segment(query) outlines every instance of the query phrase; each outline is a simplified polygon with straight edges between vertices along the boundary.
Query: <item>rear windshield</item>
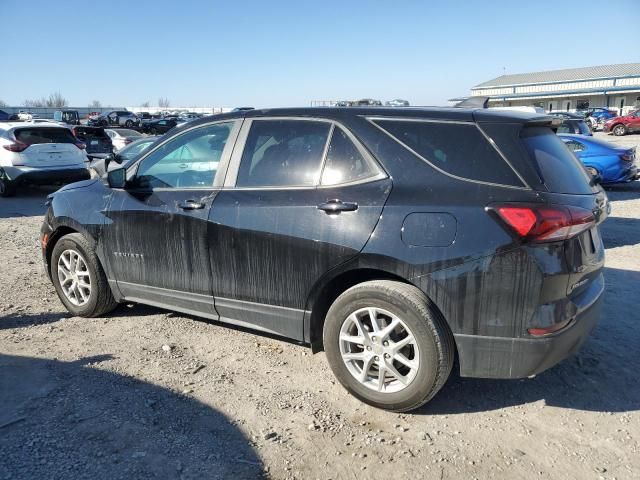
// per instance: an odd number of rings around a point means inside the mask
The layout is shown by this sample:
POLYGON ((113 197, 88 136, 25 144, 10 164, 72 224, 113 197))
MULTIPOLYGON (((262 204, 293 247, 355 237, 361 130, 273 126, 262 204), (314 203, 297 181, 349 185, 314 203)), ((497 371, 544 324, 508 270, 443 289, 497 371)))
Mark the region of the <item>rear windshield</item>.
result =
POLYGON ((523 185, 513 170, 504 160, 479 130, 475 124, 422 121, 375 120, 374 122, 433 166, 447 173, 466 179, 497 184, 522 187, 523 185))
POLYGON ((25 128, 15 129, 14 134, 17 141, 29 145, 51 143, 75 143, 76 139, 72 135, 71 131, 65 128, 45 127, 35 127, 33 128, 25 128))
POLYGON ((557 129, 557 133, 565 133, 585 135, 591 135, 591 131, 585 121, 581 120, 571 119, 565 119, 562 123, 557 129))
POLYGON ((591 178, 581 163, 558 136, 550 128, 538 127, 523 128, 520 136, 531 158, 536 165, 540 176, 548 190, 555 193, 578 194, 592 194, 594 190, 591 184, 591 178))
POLYGON ((79 127, 74 129, 74 131, 77 137, 81 137, 104 138, 108 138, 107 134, 105 133, 104 129, 100 128, 83 127, 79 127))

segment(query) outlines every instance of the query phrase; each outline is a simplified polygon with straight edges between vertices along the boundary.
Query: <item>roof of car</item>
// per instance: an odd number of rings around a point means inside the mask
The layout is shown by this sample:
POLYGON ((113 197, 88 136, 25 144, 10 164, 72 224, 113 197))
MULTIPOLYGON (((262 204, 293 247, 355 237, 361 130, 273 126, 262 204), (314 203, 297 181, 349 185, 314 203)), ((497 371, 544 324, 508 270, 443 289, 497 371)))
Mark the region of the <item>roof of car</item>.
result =
POLYGON ((33 123, 24 121, 26 122, 0 122, 0 129, 8 131, 14 129, 23 127, 24 128, 49 128, 53 127, 60 128, 69 128, 68 126, 53 122, 49 122, 47 123, 43 122, 39 122, 33 123))
POLYGON ((403 117, 417 119, 428 119, 472 122, 476 121, 491 122, 508 122, 523 123, 545 121, 551 121, 554 117, 545 114, 508 110, 481 109, 448 107, 379 107, 363 106, 361 107, 310 107, 288 108, 257 109, 219 114, 202 118, 189 123, 191 126, 210 122, 213 117, 220 120, 242 118, 277 117, 304 117, 337 119, 354 116, 367 117, 403 117))

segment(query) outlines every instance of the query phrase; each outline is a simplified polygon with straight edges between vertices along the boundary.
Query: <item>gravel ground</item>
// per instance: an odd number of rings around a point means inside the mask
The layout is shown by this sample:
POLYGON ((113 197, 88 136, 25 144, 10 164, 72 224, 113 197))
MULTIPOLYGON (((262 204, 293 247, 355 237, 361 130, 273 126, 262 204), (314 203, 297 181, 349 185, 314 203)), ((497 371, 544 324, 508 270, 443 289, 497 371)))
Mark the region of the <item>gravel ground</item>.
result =
MULTIPOLYGON (((124 305, 106 318, 86 319, 69 317, 43 272, 39 255, 38 235, 46 190, 38 189, 16 198, 0 200, 0 419, 0 479, 75 478, 352 478, 360 475, 375 478, 640 479, 640 391, 639 372, 640 312, 635 304, 640 286, 640 182, 610 189, 613 212, 602 228, 607 254, 605 307, 601 323, 579 354, 533 379, 510 381, 462 379, 454 375, 432 402, 413 414, 392 414, 366 406, 348 395, 334 380, 323 354, 313 355, 304 347, 211 322, 144 306, 124 305)), ((631 145, 639 144, 639 134, 611 140, 631 145)))

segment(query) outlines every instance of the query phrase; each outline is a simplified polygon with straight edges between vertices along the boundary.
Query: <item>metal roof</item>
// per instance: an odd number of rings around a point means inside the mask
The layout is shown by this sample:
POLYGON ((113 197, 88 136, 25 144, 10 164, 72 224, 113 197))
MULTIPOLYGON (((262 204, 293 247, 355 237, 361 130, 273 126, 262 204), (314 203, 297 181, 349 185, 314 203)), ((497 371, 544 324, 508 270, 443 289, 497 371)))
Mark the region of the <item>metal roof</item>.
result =
POLYGON ((608 78, 636 76, 640 76, 640 63, 630 63, 626 64, 619 64, 598 66, 546 71, 507 75, 503 75, 475 86, 471 89, 490 87, 499 87, 532 84, 537 84, 608 78))

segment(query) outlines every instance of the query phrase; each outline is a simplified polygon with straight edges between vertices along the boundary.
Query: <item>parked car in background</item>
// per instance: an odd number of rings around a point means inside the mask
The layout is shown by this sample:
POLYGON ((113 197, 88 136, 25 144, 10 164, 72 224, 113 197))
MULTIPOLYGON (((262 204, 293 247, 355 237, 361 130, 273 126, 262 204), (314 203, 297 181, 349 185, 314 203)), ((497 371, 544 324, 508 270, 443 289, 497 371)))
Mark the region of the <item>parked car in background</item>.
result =
POLYGON ((608 198, 552 129, 556 120, 545 115, 482 109, 303 108, 258 110, 208 117, 165 135, 127 167, 108 171, 107 182, 90 182, 52 194, 42 228, 41 246, 46 269, 61 301, 73 316, 104 316, 121 302, 146 303, 287 337, 324 351, 335 376, 350 393, 373 406, 400 412, 415 409, 431 399, 445 383, 455 363, 464 377, 521 378, 541 373, 577 350, 597 323, 604 289, 604 249, 598 226, 609 214, 608 198), (83 284, 71 283, 82 274, 83 284))
POLYGON ((73 134, 78 140, 86 145, 86 152, 89 159, 107 155, 113 152, 113 147, 112 140, 102 127, 79 126, 75 126, 71 128, 73 134))
POLYGON ((382 106, 382 102, 380 100, 370 99, 361 99, 351 103, 351 106, 382 106))
POLYGON ((617 116, 618 116, 617 112, 613 110, 606 108, 601 108, 591 108, 587 111, 585 115, 589 115, 599 120, 603 119, 608 120, 617 116))
POLYGON ((136 114, 142 121, 147 120, 149 120, 153 118, 151 114, 148 112, 137 112, 136 114))
POLYGON ((59 111, 55 111, 53 118, 55 121, 70 125, 80 125, 80 121, 79 112, 76 110, 61 110, 59 111))
POLYGON ((29 112, 24 110, 20 110, 17 115, 17 119, 19 120, 26 121, 32 120, 33 118, 37 118, 37 115, 35 115, 29 112))
POLYGON ((562 119, 562 123, 558 126, 557 133, 565 133, 592 136, 593 134, 589 126, 582 115, 565 112, 550 112, 551 115, 562 119))
POLYGON ((170 116, 169 118, 165 118, 151 121, 143 124, 142 131, 149 134, 154 135, 164 134, 178 125, 177 117, 171 118, 170 116))
POLYGON ((113 145, 113 151, 117 152, 122 149, 129 144, 133 142, 143 136, 143 134, 137 131, 128 129, 119 129, 105 129, 106 134, 109 136, 113 145))
POLYGON ((393 99, 395 100, 388 101, 384 104, 387 106, 398 107, 405 107, 410 106, 409 102, 407 100, 397 99, 393 99))
POLYGON ((602 185, 628 182, 638 178, 638 168, 635 163, 636 157, 636 148, 621 147, 593 137, 587 138, 581 135, 559 134, 560 138, 579 159, 592 176, 598 179, 602 185))
POLYGON ((21 186, 28 184, 42 184, 69 183, 79 180, 90 178, 86 163, 87 159, 85 145, 77 140, 69 129, 58 124, 52 123, 48 124, 2 123, 0 127, 0 196, 5 197, 14 195, 21 186))
POLYGON ((139 127, 141 123, 140 118, 135 113, 127 111, 111 111, 89 120, 89 125, 94 126, 101 126, 105 127, 110 126, 121 126, 130 128, 133 127, 139 127))
POLYGON ((236 107, 231 111, 234 112, 249 111, 254 109, 254 107, 236 107))
POLYGON ((604 125, 603 132, 612 133, 617 136, 621 136, 630 133, 640 132, 640 110, 635 110, 626 115, 615 117, 607 121, 604 125))
POLYGON ((10 118, 10 114, 2 110, 0 110, 0 121, 8 121, 10 118))
POLYGON ((97 158, 90 163, 90 167, 96 175, 94 176, 103 177, 107 171, 116 168, 127 167, 129 163, 153 144, 159 137, 155 136, 145 136, 130 143, 116 154, 109 155, 104 157, 97 158))

